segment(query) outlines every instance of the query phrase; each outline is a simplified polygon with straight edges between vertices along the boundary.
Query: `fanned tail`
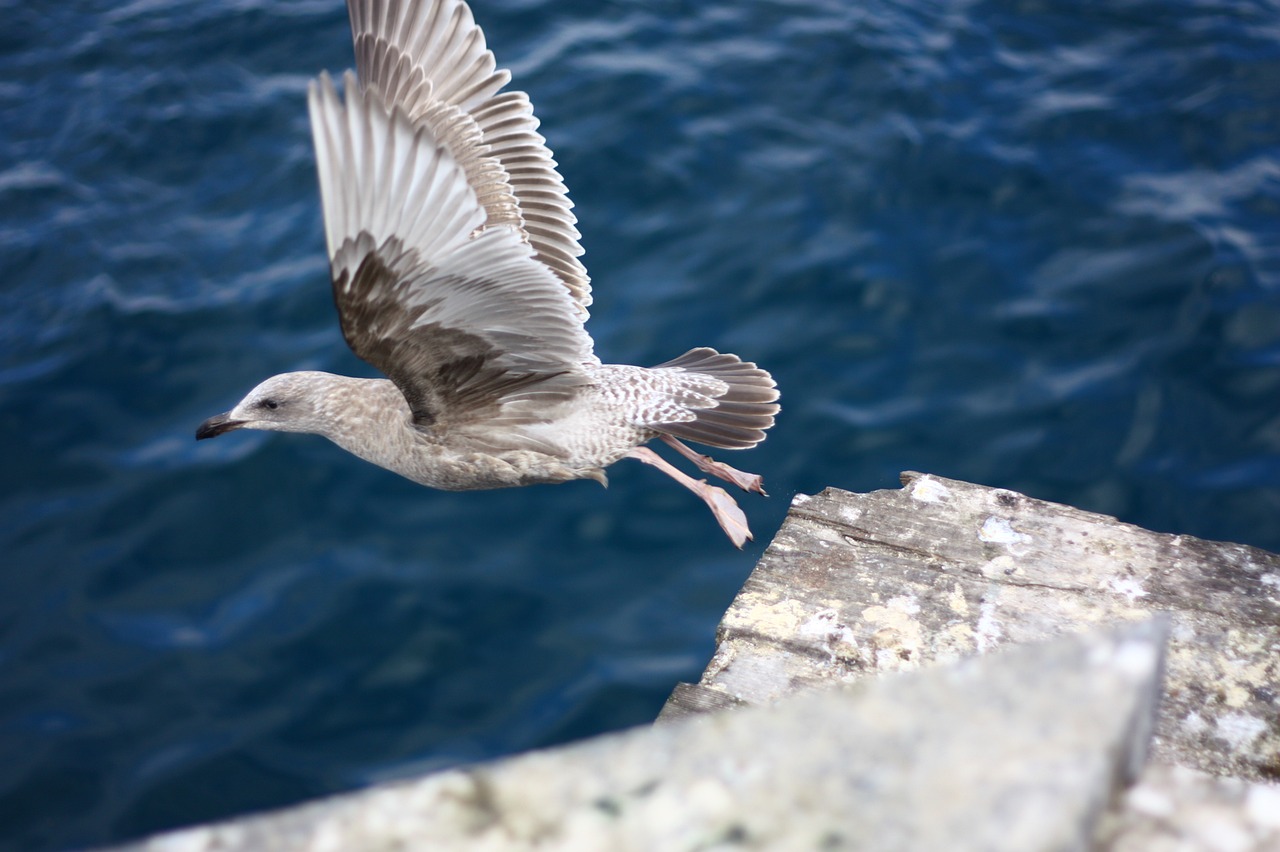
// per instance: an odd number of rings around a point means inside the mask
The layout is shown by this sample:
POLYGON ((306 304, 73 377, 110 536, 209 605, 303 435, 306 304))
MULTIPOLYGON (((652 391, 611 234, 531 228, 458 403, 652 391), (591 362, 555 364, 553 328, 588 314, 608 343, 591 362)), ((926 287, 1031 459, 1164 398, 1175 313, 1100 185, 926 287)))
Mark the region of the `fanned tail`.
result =
POLYGON ((779 397, 775 382, 768 372, 733 355, 700 346, 652 369, 666 369, 686 374, 691 389, 698 397, 712 399, 711 407, 687 406, 684 412, 693 415, 691 419, 653 424, 653 428, 674 437, 721 449, 747 449, 764 440, 766 430, 773 426, 775 417, 780 408, 776 401, 779 397))

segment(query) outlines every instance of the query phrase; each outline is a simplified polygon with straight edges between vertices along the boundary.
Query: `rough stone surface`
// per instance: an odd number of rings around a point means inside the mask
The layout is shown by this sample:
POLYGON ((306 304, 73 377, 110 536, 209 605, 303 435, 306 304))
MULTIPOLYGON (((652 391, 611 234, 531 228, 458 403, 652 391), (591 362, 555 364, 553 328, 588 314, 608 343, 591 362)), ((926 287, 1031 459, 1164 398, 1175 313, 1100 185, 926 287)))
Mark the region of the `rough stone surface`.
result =
POLYGON ((1025 852, 1086 849, 1115 790, 1137 770, 1153 723, 1166 623, 1153 621, 1040 645, 1023 647, 953 665, 792 697, 775 705, 714 714, 398 784, 273 814, 161 836, 132 848, 154 852, 211 852, 215 850, 394 850, 445 849, 524 850, 933 849, 1025 852))
MULTIPOLYGON (((1253 779, 1280 778, 1280 556, 1243 546, 1150 532, 1103 516, 997 489, 908 472, 901 490, 856 494, 829 488, 816 497, 797 496, 785 522, 721 623, 718 648, 696 692, 703 705, 715 704, 705 693, 715 690, 746 704, 766 703, 804 688, 908 670, 1098 625, 1147 618, 1154 610, 1173 613, 1166 695, 1157 729, 1156 755, 1166 762, 1253 779)), ((684 703, 688 690, 674 696, 664 718, 699 709, 684 703)))
POLYGON ((1273 852, 1280 849, 1280 786, 1231 778, 1217 777, 1182 767, 1156 765, 1149 768, 1138 783, 1124 794, 1121 809, 1104 821, 1098 844, 1099 852, 1273 852))

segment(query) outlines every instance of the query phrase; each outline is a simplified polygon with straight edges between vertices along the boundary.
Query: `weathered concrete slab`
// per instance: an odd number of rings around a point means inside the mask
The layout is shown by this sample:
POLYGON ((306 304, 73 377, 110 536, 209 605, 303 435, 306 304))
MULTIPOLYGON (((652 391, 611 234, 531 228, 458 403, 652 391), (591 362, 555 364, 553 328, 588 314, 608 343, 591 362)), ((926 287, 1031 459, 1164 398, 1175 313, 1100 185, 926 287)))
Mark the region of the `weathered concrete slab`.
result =
POLYGON ((797 496, 785 522, 721 623, 717 650, 696 690, 675 695, 663 717, 695 710, 682 697, 697 693, 702 704, 715 703, 706 693, 716 691, 748 704, 766 703, 804 688, 906 670, 1104 624, 1147 618, 1154 610, 1174 613, 1166 696, 1157 730, 1157 755, 1166 762, 1254 779, 1280 778, 1280 556, 1251 548, 1150 532, 1103 516, 997 489, 908 472, 901 490, 856 494, 829 488, 816 497, 797 496))
POLYGON ((1124 794, 1121 807, 1103 822, 1097 846, 1100 852, 1274 852, 1280 849, 1280 786, 1210 775, 1182 767, 1155 765, 1144 772, 1139 782, 1124 794))
POLYGON ((1087 849, 1113 792, 1138 770, 1154 719, 1166 623, 1150 622, 1011 650, 950 666, 792 697, 775 705, 714 714, 398 784, 274 814, 162 836, 132 848, 157 852, 293 850, 689 850, 744 849, 974 850, 1023 852, 1087 849))

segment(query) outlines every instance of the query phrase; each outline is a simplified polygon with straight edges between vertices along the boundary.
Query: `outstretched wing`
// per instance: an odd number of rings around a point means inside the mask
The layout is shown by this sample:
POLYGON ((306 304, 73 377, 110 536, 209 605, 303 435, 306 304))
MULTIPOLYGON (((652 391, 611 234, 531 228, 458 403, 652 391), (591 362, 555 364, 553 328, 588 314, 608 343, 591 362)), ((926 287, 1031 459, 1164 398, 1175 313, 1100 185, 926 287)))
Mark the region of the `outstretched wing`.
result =
POLYGON ((344 79, 345 105, 326 74, 309 87, 309 103, 335 298, 345 338, 356 354, 384 372, 402 391, 420 425, 537 420, 556 402, 569 399, 585 380, 580 366, 594 357, 578 308, 562 281, 533 257, 532 249, 513 225, 486 226, 487 215, 464 171, 427 123, 414 123, 401 109, 387 107, 375 90, 362 89, 349 71, 344 79))
POLYGON ((499 92, 510 80, 509 71, 496 69, 495 57, 486 47, 484 36, 464 0, 348 0, 359 77, 365 85, 379 93, 386 104, 401 108, 415 122, 428 126, 463 169, 487 215, 486 226, 513 225, 534 250, 534 256, 564 283, 585 317, 590 298, 590 278, 578 258, 583 252, 565 186, 524 92, 499 92))

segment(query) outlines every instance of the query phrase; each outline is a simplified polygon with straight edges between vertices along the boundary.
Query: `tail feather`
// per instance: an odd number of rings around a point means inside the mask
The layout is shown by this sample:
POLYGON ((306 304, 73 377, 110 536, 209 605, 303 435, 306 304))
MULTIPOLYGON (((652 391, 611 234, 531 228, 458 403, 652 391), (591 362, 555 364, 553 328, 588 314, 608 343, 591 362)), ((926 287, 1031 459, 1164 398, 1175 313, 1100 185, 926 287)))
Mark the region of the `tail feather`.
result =
POLYGON ((654 428, 671 436, 718 448, 743 450, 763 441, 780 407, 776 402, 779 396, 773 379, 768 372, 731 354, 701 346, 654 368, 673 370, 686 375, 691 385, 702 397, 715 400, 711 407, 685 409, 692 419, 654 424, 654 428))

